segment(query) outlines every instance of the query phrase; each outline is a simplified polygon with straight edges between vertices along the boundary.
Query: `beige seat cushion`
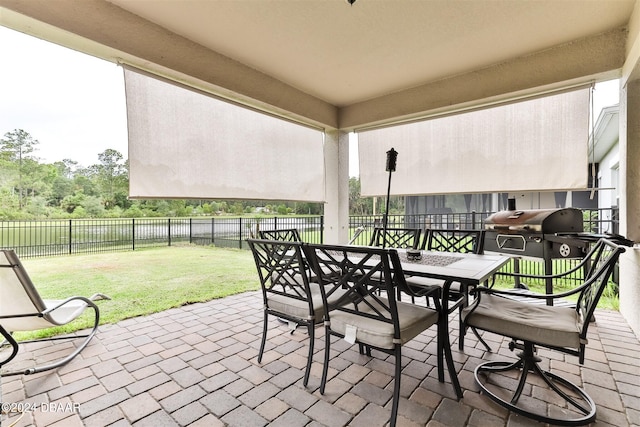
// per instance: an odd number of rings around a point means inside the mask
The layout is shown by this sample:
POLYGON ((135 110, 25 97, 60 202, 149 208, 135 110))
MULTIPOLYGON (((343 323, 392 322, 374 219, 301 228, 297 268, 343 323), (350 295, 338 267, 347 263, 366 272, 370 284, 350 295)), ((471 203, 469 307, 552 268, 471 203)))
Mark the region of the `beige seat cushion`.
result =
MULTIPOLYGON (((348 325, 356 328, 356 340, 361 343, 384 349, 394 349, 394 329, 392 324, 350 313, 333 310, 330 314, 331 329, 344 336, 348 325)), ((438 321, 438 314, 435 310, 406 303, 397 302, 400 329, 401 343, 405 344, 438 321)), ((373 309, 360 302, 359 307, 362 312, 372 313, 373 309)))
MULTIPOLYGON (((309 320, 309 307, 307 302, 305 301, 277 294, 267 294, 269 309, 301 319, 309 320)), ((314 323, 319 323, 323 320, 324 312, 322 297, 318 283, 310 283, 314 312, 314 323)), ((331 304, 337 301, 346 292, 338 288, 328 299, 328 303, 331 304)))
POLYGON ((475 311, 471 312, 471 306, 464 309, 462 315, 468 325, 513 338, 529 341, 546 345, 578 349, 580 344, 581 322, 576 310, 565 307, 554 307, 543 305, 535 305, 496 296, 483 294, 478 307, 475 311))

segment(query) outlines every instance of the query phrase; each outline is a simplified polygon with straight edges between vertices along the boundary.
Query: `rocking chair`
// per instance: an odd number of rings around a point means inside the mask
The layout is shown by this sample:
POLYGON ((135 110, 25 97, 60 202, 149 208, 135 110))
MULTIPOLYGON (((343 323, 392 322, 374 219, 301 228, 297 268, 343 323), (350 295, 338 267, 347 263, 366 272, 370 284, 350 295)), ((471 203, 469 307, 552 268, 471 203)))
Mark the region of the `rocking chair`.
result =
POLYGON ((32 342, 82 339, 73 351, 63 358, 41 365, 9 371, 0 371, 0 376, 27 375, 50 370, 64 365, 69 362, 83 350, 95 334, 99 323, 99 310, 94 300, 109 298, 101 294, 95 294, 90 298, 75 296, 62 300, 46 300, 42 299, 19 259, 13 250, 0 250, 0 332, 5 340, 0 346, 10 345, 12 349, 11 354, 0 362, 0 368, 15 358, 21 346, 32 342), (93 324, 88 333, 52 337, 34 340, 16 341, 13 336, 13 332, 39 330, 67 324, 79 317, 88 306, 94 311, 93 324))

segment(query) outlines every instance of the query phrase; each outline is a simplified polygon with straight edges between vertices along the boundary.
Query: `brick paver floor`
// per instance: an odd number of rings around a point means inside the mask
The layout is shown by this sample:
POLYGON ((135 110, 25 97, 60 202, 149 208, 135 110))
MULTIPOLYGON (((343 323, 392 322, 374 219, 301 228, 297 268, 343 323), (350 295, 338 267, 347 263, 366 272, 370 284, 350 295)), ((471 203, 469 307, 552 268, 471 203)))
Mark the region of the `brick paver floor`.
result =
MULTIPOLYGON (((255 291, 218 300, 186 306, 151 315, 102 326, 90 345, 71 363, 56 371, 34 375, 2 378, 2 402, 33 411, 2 416, 2 425, 31 426, 235 426, 382 426, 389 420, 393 377, 393 358, 374 351, 372 358, 359 354, 357 348, 342 341, 333 343, 328 381, 324 396, 318 390, 324 344, 323 328, 317 329, 316 351, 309 387, 302 386, 308 339, 302 328, 290 335, 287 326, 274 319, 269 326, 268 345, 261 364, 256 362, 262 325, 261 296, 255 291)), ((513 358, 505 340, 485 334, 498 354, 487 354, 470 333, 466 336, 464 353, 457 350, 457 322, 451 321, 453 354, 465 396, 458 402, 448 379, 444 384, 438 383, 435 368, 435 330, 428 330, 404 347, 401 398, 398 426, 525 426, 540 424, 504 410, 479 393, 472 371, 485 358, 513 358)), ((597 426, 640 426, 640 343, 618 312, 597 311, 595 324, 591 327, 586 362, 581 368, 577 364, 577 358, 541 350, 544 361, 554 370, 582 385, 596 401, 598 407, 597 426)), ((58 343, 53 346, 32 347, 24 356, 45 360, 66 344, 58 343)), ((533 393, 540 405, 545 405, 545 396, 533 393)))

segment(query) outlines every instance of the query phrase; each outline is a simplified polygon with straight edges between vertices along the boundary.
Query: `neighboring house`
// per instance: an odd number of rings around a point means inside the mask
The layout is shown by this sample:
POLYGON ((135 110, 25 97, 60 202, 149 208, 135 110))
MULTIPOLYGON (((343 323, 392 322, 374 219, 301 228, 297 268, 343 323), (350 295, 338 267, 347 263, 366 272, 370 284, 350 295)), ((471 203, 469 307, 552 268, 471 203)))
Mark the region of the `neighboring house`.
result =
MULTIPOLYGON (((599 189, 598 194, 598 208, 604 209, 619 206, 619 104, 603 108, 595 124, 594 137, 595 143, 591 144, 589 154, 597 166, 597 180, 596 184, 599 189)), ((611 211, 602 210, 603 221, 611 220, 611 211)), ((602 230, 615 232, 618 230, 602 230)))
MULTIPOLYGON (((618 143, 619 139, 619 104, 602 109, 594 127, 595 144, 589 141, 589 187, 596 187, 598 191, 538 192, 478 194, 457 194, 422 196, 407 196, 405 203, 407 215, 458 213, 469 212, 491 212, 507 209, 507 198, 515 198, 518 209, 535 209, 573 207, 588 209, 603 209, 601 219, 606 224, 611 223, 611 207, 618 207, 619 187, 618 183, 619 167, 618 143), (594 171, 596 178, 595 184, 593 179, 594 171)), ((599 230, 603 231, 614 232, 617 230, 599 230)))

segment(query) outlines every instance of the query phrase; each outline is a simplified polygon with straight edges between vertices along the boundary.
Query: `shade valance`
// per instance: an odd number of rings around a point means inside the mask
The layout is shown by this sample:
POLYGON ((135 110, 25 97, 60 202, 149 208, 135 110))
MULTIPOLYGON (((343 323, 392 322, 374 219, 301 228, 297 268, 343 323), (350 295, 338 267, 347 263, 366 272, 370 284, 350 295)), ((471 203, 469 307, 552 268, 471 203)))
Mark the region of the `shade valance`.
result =
POLYGON ((385 171, 386 153, 391 147, 398 151, 397 171, 393 173, 391 195, 416 195, 462 193, 478 193, 585 189, 588 179, 589 87, 579 89, 489 108, 363 132, 359 132, 359 166, 361 182, 361 195, 366 196, 381 196, 386 194, 389 173, 385 171))
POLYGON ((290 200, 320 202, 325 200, 323 140, 323 132, 218 99, 209 95, 124 66, 129 138, 130 198, 166 198, 290 200))

